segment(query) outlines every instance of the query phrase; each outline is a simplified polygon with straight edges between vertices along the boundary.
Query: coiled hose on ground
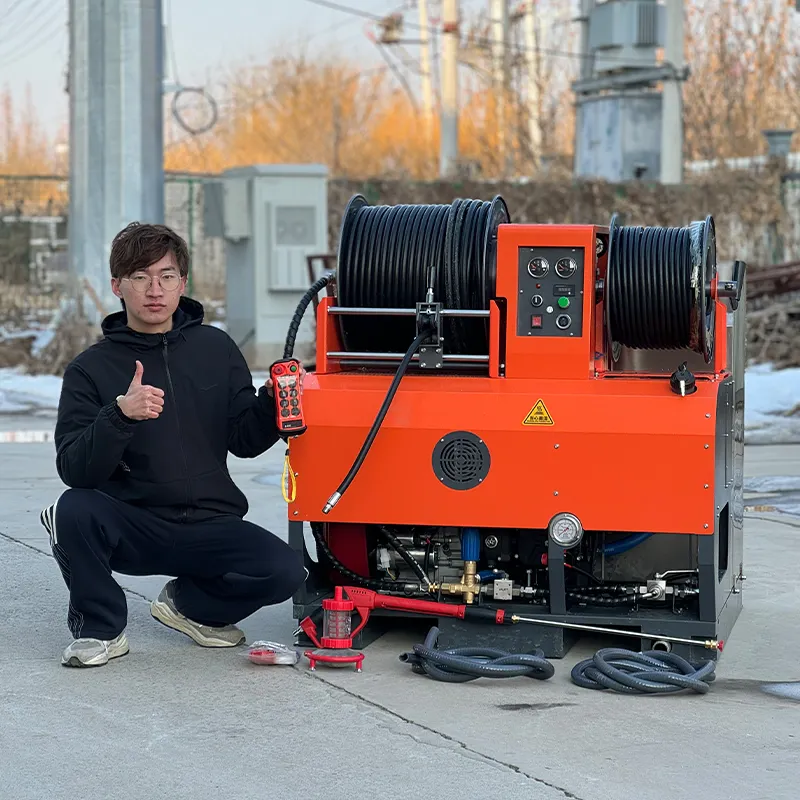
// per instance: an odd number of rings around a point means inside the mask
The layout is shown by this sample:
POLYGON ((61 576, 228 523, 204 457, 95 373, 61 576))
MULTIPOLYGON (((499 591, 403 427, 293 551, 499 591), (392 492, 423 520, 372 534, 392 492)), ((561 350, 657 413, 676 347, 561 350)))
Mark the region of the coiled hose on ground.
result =
POLYGON ((462 683, 472 681, 482 677, 489 678, 505 678, 525 676, 540 680, 547 680, 555 674, 554 666, 544 658, 544 653, 538 649, 532 653, 524 653, 516 654, 494 648, 476 647, 463 647, 444 649, 436 649, 440 629, 434 626, 430 630, 423 644, 413 645, 413 651, 399 655, 400 660, 411 665, 413 672, 426 675, 435 680, 453 683, 462 683))
POLYGON ((651 651, 639 653, 623 649, 606 648, 597 651, 592 658, 579 662, 571 671, 572 681, 580 687, 599 690, 610 689, 623 694, 662 694, 675 693, 689 689, 700 694, 708 693, 710 683, 715 680, 715 663, 709 660, 702 665, 694 665, 678 655, 661 651, 651 651))

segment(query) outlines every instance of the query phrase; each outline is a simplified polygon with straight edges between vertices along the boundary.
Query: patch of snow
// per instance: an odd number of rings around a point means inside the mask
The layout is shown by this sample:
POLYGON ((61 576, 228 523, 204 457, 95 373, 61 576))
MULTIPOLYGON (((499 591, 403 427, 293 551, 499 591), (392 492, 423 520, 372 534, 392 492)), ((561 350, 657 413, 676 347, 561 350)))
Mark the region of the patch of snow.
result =
POLYGON ((31 348, 31 352, 34 357, 38 357, 43 350, 51 343, 55 336, 55 328, 49 328, 38 332, 31 348))
POLYGON ((776 414, 782 414, 800 404, 800 368, 790 368, 776 371, 771 365, 754 365, 747 368, 745 380, 745 422, 757 422, 776 414))
POLYGON ((761 476, 759 477, 749 477, 745 479, 745 491, 757 494, 766 494, 778 492, 800 492, 800 476, 761 476))
POLYGON ((27 413, 43 409, 52 410, 57 409, 61 390, 61 377, 52 375, 30 375, 17 368, 2 368, 0 372, 0 413, 27 413))

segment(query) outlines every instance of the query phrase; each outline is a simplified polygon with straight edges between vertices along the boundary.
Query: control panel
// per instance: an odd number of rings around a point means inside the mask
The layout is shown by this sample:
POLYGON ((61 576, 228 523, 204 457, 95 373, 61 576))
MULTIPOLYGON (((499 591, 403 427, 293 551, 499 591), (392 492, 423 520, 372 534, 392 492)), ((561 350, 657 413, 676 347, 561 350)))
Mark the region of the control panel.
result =
POLYGON ((518 252, 518 303, 517 336, 580 337, 582 333, 584 286, 584 250, 580 248, 556 247, 519 247, 518 252))

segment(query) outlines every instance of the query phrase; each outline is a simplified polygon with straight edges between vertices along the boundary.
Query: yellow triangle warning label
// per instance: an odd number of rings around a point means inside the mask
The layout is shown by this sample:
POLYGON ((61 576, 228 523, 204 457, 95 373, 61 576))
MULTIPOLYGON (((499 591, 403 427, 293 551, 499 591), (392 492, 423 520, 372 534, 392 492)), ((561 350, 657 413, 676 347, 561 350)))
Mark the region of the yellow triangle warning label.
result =
POLYGON ((523 421, 522 425, 541 425, 550 426, 554 424, 553 420, 548 411, 543 401, 540 398, 523 421))

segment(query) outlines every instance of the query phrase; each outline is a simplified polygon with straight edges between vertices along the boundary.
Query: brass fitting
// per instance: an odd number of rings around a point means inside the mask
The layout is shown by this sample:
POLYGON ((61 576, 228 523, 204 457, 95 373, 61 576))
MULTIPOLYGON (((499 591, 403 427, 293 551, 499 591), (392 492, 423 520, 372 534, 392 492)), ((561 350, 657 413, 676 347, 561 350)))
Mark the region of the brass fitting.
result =
POLYGON ((477 562, 467 560, 464 564, 464 571, 462 577, 461 582, 457 583, 431 584, 430 591, 435 592, 440 591, 444 594, 461 595, 463 600, 466 604, 472 604, 478 590, 477 571, 477 562))
POLYGON ((472 604, 477 588, 477 563, 474 561, 466 561, 464 564, 464 573, 462 581, 466 587, 463 596, 464 602, 468 604, 472 604))

